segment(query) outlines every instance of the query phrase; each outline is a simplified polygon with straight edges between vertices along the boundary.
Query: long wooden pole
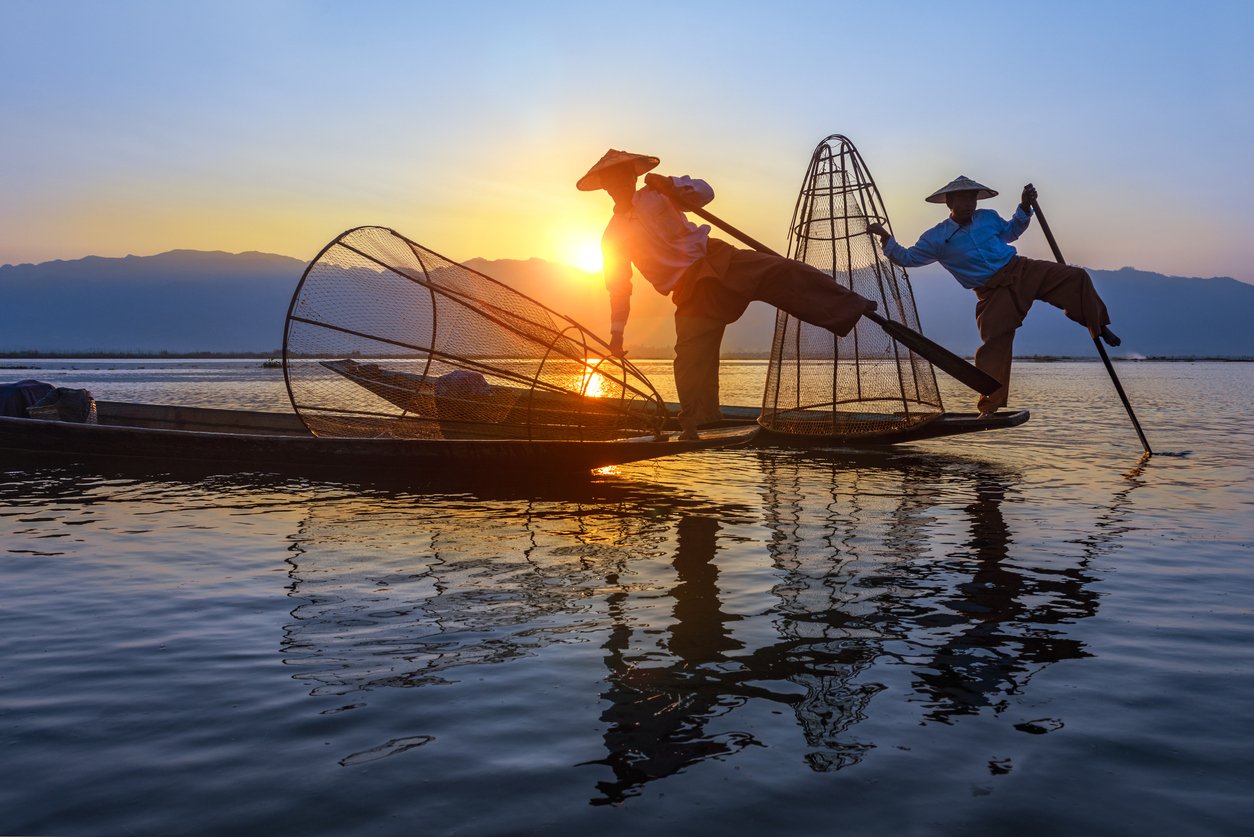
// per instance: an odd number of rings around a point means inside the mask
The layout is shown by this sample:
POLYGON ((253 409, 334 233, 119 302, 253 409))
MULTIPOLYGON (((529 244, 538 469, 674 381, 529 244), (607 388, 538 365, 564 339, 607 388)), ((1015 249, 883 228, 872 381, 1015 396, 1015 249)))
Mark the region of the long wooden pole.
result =
MULTIPOLYGON (((1122 402, 1142 444, 1147 457, 1152 456, 1152 451, 1144 433, 1136 417, 1111 361, 1098 333, 1090 325, 1089 332, 1113 383, 1117 393, 1122 402)), ((1037 201, 1033 200, 1031 204, 1033 210, 1038 219, 1043 232, 1057 261, 1061 264, 1066 264, 1063 256, 1037 201)))
MULTIPOLYGON (((900 323, 886 318, 874 312, 867 312, 864 316, 878 325, 893 338, 926 359, 959 382, 984 395, 989 395, 1001 388, 1001 383, 960 356, 900 323)), ((684 210, 695 214, 759 252, 774 255, 780 254, 704 209, 696 207, 684 206, 684 210)))

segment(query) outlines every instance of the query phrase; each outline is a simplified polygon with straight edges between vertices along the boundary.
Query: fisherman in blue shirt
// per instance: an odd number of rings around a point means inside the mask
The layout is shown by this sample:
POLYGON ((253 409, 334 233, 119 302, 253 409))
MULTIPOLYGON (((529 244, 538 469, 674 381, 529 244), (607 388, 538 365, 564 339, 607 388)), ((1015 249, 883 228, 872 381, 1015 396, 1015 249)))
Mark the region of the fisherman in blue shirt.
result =
POLYGON ((975 365, 1003 384, 999 390, 978 400, 979 413, 988 416, 1007 404, 1015 333, 1035 300, 1043 300, 1063 310, 1068 318, 1086 327, 1113 347, 1121 342, 1109 328, 1110 317, 1089 276, 1082 268, 1019 256, 1011 243, 1028 228, 1037 191, 1030 183, 1024 187, 1019 205, 1008 222, 993 210, 975 208, 979 200, 994 197, 999 193, 962 175, 926 198, 929 203, 944 203, 951 209, 949 218, 924 233, 913 247, 907 248, 898 243, 881 224, 870 224, 868 231, 879 237, 885 256, 895 264, 909 269, 939 261, 961 284, 977 293, 976 319, 983 345, 975 352, 975 365))

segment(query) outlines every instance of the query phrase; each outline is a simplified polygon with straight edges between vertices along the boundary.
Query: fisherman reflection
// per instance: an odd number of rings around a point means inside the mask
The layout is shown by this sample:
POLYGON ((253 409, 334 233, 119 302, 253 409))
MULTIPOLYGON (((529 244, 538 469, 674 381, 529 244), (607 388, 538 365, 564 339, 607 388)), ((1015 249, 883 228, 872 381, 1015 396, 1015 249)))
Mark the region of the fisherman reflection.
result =
POLYGON ((874 745, 852 735, 884 687, 877 676, 878 666, 901 658, 900 647, 937 648, 933 653, 905 661, 926 660, 928 667, 921 689, 934 697, 935 713, 987 703, 1032 664, 1083 655, 1080 644, 1042 630, 1039 625, 1090 614, 1097 605, 1081 588, 1087 577, 1066 571, 1059 576, 1067 605, 1028 607, 1020 597, 1052 595, 1056 581, 1029 581, 1005 566, 1012 537, 999 509, 1012 477, 961 461, 825 460, 763 453, 764 501, 776 603, 769 614, 777 640, 745 648, 728 630, 737 617, 721 609, 715 562, 717 521, 691 516, 680 522, 671 624, 664 645, 671 662, 649 665, 658 657, 627 621, 641 605, 622 590, 611 595, 608 608, 616 626, 606 643, 607 681, 604 740, 615 779, 599 783, 596 804, 621 802, 649 782, 675 774, 704 759, 729 756, 756 740, 739 732, 710 733, 712 722, 753 698, 790 708, 808 749, 805 761, 818 772, 856 765, 874 745), (966 510, 972 533, 966 549, 938 560, 928 552, 940 510, 951 504, 950 493, 974 491, 966 510), (998 617, 1033 620, 1031 637, 1010 649, 997 630, 998 617), (971 630, 953 634, 954 627, 967 624, 968 613, 976 620, 971 630), (975 574, 955 584, 955 573, 969 573, 975 557, 975 574), (952 686, 963 699, 960 703, 943 688, 952 686))
MULTIPOLYGON (((873 635, 858 621, 876 610, 859 603, 857 571, 838 560, 811 559, 815 551, 799 527, 788 533, 779 528, 770 548, 780 579, 771 589, 780 602, 772 619, 780 641, 749 649, 733 637, 728 625, 741 619, 722 610, 715 557, 719 522, 707 517, 689 516, 680 521, 674 562, 678 582, 671 588, 673 621, 664 646, 672 658, 667 665, 650 665, 657 655, 639 644, 649 636, 635 636, 627 620, 639 603, 631 606, 628 592, 620 590, 609 597, 609 612, 615 627, 605 644, 608 688, 601 696, 610 704, 600 718, 609 725, 603 736, 608 756, 596 763, 610 766, 615 779, 596 783, 601 796, 592 800, 593 805, 622 803, 650 781, 673 775, 702 760, 729 756, 758 741, 743 731, 709 732, 708 725, 754 698, 790 708, 812 752, 805 757, 814 770, 830 770, 856 763, 871 745, 850 739, 848 727, 865 717, 866 705, 883 686, 859 679, 881 654, 873 635)), ((808 505, 803 484, 773 495, 795 497, 798 517, 808 505)), ((777 503, 773 519, 778 524, 790 513, 777 503)))
POLYGON ((1084 557, 1038 556, 1027 566, 1012 557, 1013 533, 1003 514, 1002 503, 1020 479, 1017 473, 961 458, 814 454, 803 456, 762 455, 767 522, 772 531, 771 559, 781 578, 771 590, 779 598, 777 629, 784 641, 739 659, 766 679, 765 669, 806 688, 804 698, 793 706, 811 752, 805 757, 814 770, 833 770, 856 764, 873 744, 856 741, 849 731, 868 715, 886 663, 901 662, 915 671, 914 687, 927 701, 926 719, 944 721, 988 707, 1003 710, 1009 696, 1020 693, 1035 672, 1049 663, 1088 656, 1083 644, 1055 627, 1095 614, 1099 596, 1089 588, 1088 562, 1114 534, 1111 523, 1083 547, 1084 557), (958 549, 944 547, 955 496, 962 497, 967 536, 958 549))
POLYGON ((1034 673, 1050 663, 1090 656, 1083 643, 1049 627, 1096 614, 1099 595, 1087 586, 1092 580, 1082 565, 1054 569, 1046 566, 1018 567, 1009 559, 1013 537, 1001 510, 1008 488, 1005 478, 992 470, 976 470, 973 501, 965 507, 971 530, 967 546, 950 557, 974 565, 970 579, 951 587, 952 594, 941 599, 944 612, 933 613, 926 621, 934 626, 944 624, 948 636, 935 650, 924 668, 917 670, 917 688, 930 698, 927 719, 948 722, 955 716, 975 714, 987 706, 999 712, 1007 706, 1006 697, 1020 693, 1034 673))
MULTIPOLYGON (((623 589, 608 597, 609 614, 614 626, 605 645, 608 689, 601 696, 610 704, 600 718, 609 725, 603 737, 609 756, 598 762, 612 768, 615 779, 596 783, 602 797, 591 800, 593 805, 621 803, 649 781, 676 774, 689 765, 711 757, 728 755, 756 741, 746 734, 707 735, 705 723, 744 702, 730 693, 716 666, 728 652, 744 647, 732 637, 727 625, 738 618, 722 611, 717 584, 718 570, 714 563, 719 523, 710 517, 688 516, 679 521, 674 565, 678 581, 672 589, 674 619, 666 644, 675 659, 669 666, 648 665, 648 654, 632 648, 633 631, 628 622, 628 593, 623 589)), ((617 576, 608 581, 617 585, 617 576)))

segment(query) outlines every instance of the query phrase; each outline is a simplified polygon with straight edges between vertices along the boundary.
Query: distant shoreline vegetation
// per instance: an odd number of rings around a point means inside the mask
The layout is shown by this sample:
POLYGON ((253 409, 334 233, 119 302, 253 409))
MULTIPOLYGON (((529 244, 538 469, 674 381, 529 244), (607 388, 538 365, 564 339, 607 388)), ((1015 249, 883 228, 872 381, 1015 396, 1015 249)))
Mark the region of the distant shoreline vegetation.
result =
MULTIPOLYGON (((79 352, 0 351, 0 362, 22 360, 207 360, 240 359, 277 360, 282 357, 282 351, 262 352, 249 351, 233 352, 205 351, 197 352, 117 352, 101 351, 79 352)), ((1152 356, 1122 357, 1112 355, 1110 360, 1120 362, 1254 362, 1254 356, 1152 356)), ((1017 362, 1100 362, 1098 356, 1015 355, 1017 362)), ((673 360, 671 351, 651 347, 647 350, 628 350, 628 358, 636 360, 673 360)), ((721 354, 721 360, 769 360, 769 352, 730 352, 721 354)), ((22 368, 9 366, 0 368, 22 368)))

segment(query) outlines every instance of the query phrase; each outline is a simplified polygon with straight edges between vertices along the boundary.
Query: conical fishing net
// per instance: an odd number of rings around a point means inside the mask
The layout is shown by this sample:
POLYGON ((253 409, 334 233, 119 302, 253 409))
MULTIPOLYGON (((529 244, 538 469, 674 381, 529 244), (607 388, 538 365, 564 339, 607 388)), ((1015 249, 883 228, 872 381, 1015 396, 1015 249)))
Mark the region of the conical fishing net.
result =
POLYGON ((384 227, 360 227, 341 234, 309 265, 294 295, 287 318, 283 356, 285 376, 292 405, 311 432, 320 436, 428 439, 511 439, 602 440, 656 434, 665 418, 665 405, 652 385, 629 363, 608 356, 608 346, 581 326, 487 276, 441 256, 384 227))
MULTIPOLYGON (((777 317, 760 424, 768 429, 785 434, 840 438, 890 437, 939 417, 944 412, 932 365, 888 336, 879 326, 864 319, 844 338, 780 312, 777 317)), ((820 143, 813 155, 798 198, 790 230, 789 255, 831 274, 837 282, 878 303, 878 314, 920 332, 916 306, 906 272, 888 261, 866 228, 874 221, 889 225, 880 195, 859 153, 847 138, 833 134, 820 143)))

